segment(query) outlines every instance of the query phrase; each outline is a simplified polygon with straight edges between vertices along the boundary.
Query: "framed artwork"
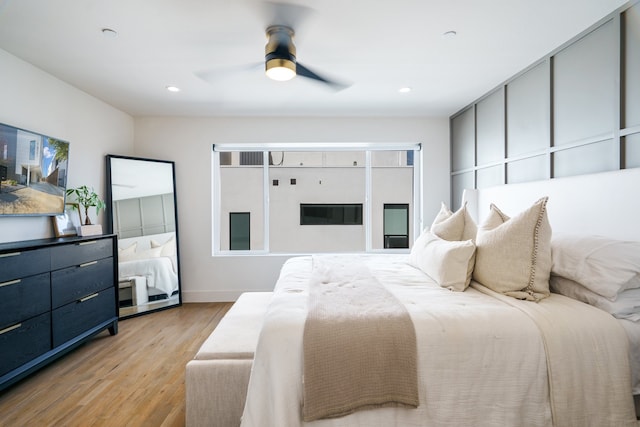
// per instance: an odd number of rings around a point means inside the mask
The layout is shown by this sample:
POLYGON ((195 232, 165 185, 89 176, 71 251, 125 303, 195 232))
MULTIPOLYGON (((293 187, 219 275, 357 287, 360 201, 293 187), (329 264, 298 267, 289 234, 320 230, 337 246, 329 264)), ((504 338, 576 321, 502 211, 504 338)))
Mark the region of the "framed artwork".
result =
POLYGON ((77 235, 77 227, 81 226, 80 219, 79 203, 66 203, 64 213, 53 217, 54 232, 56 237, 60 237, 73 236, 77 235))

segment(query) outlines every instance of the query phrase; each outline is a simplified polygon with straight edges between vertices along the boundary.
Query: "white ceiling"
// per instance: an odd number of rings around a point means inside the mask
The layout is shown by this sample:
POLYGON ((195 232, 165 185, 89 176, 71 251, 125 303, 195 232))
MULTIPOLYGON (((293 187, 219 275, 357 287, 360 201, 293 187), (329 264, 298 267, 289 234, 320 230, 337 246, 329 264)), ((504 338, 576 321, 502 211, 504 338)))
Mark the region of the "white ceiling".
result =
POLYGON ((143 197, 153 195, 159 195, 173 193, 174 185, 172 163, 113 157, 110 161, 110 170, 112 181, 112 194, 111 196, 113 201, 143 197))
POLYGON ((319 74, 351 83, 349 88, 336 93, 313 81, 299 76, 288 82, 274 82, 265 77, 262 66, 250 68, 246 65, 264 62, 265 27, 272 23, 265 13, 263 0, 0 0, 0 47, 51 74, 133 116, 177 115, 191 116, 448 116, 547 54, 627 2, 623 0, 359 0, 288 1, 313 10, 296 28, 297 60, 319 74), (195 73, 213 71, 211 83, 199 78, 195 73), (117 37, 104 37, 102 28, 116 29, 117 37), (172 94, 164 88, 172 84, 182 89, 172 94), (398 93, 399 87, 411 86, 411 93, 398 93), (458 32, 452 39, 442 36, 446 31, 458 32))

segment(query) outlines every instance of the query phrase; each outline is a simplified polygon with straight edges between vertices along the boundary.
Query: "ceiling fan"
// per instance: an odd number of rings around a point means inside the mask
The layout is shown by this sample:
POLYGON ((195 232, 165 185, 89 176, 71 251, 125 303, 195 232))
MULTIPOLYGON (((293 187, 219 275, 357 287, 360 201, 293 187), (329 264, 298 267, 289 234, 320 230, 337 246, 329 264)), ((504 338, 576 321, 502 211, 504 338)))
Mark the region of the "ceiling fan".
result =
POLYGON ((297 75, 315 80, 328 85, 334 89, 339 90, 346 88, 348 85, 323 77, 308 68, 296 60, 296 48, 293 42, 294 30, 288 26, 278 25, 271 25, 266 30, 268 41, 265 47, 265 71, 267 76, 272 79, 278 81, 286 81, 292 79, 297 75))
MULTIPOLYGON (((349 84, 323 77, 297 61, 295 45, 293 41, 295 35, 294 26, 312 10, 305 6, 283 3, 264 2, 265 6, 271 17, 270 22, 266 29, 267 43, 265 47, 265 59, 264 64, 266 76, 277 81, 287 81, 299 76, 311 79, 326 85, 333 90, 338 91, 347 88, 349 84)), ((208 72, 196 73, 203 80, 210 80, 215 73, 208 72)))

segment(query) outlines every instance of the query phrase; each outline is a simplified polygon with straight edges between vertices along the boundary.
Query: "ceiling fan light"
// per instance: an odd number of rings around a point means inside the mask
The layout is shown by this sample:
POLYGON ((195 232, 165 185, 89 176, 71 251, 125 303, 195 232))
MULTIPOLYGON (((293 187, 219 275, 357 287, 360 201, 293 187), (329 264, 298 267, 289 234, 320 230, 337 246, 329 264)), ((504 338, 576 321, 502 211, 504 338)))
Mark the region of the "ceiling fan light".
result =
POLYGON ((280 81, 287 81, 291 79, 296 76, 296 71, 295 63, 287 59, 277 58, 266 61, 266 75, 273 80, 280 81))

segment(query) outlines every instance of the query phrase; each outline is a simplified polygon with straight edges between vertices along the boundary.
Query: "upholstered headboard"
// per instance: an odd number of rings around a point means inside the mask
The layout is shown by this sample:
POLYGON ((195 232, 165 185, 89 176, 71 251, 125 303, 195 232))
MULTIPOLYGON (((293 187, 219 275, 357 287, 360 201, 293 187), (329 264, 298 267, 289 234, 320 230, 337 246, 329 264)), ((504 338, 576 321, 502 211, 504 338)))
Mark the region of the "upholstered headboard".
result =
POLYGON ((493 203, 509 216, 515 215, 528 207, 541 197, 548 196, 548 215, 553 231, 580 234, 596 234, 623 240, 640 240, 640 168, 632 169, 517 184, 506 185, 476 190, 466 190, 462 200, 467 201, 467 207, 480 225, 489 211, 490 204, 493 203))

